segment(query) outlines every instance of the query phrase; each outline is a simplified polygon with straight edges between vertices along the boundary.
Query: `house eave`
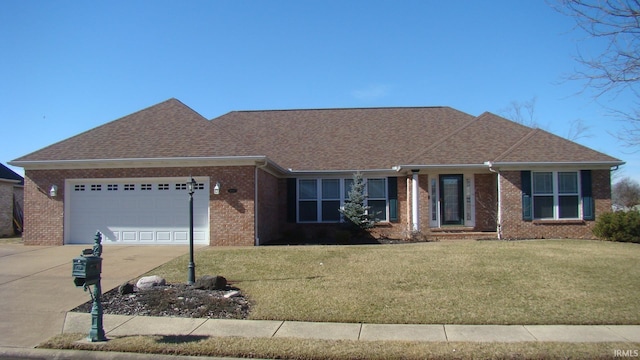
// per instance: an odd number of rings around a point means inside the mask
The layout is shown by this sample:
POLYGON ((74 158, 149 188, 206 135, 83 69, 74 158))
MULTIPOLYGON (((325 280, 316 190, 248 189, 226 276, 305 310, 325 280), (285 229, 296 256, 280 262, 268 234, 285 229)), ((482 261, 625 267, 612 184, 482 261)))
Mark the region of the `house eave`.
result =
POLYGON ((10 179, 0 178, 0 182, 4 182, 9 183, 16 185, 20 185, 21 181, 19 180, 10 179))
POLYGON ((392 170, 399 172, 407 172, 428 170, 435 171, 443 171, 456 169, 465 170, 482 170, 486 171, 488 167, 484 164, 432 164, 428 165, 420 164, 421 165, 415 164, 413 165, 409 164, 407 165, 400 165, 392 167, 392 170))
POLYGON ((531 169, 554 168, 564 168, 587 169, 610 169, 626 164, 622 161, 617 160, 615 161, 594 161, 572 162, 492 162, 488 161, 484 163, 484 165, 491 168, 495 168, 503 170, 526 170, 531 169))
POLYGON ((346 175, 351 176, 355 173, 359 173, 370 176, 377 175, 392 175, 396 172, 392 169, 348 169, 340 170, 342 169, 334 170, 297 170, 289 168, 287 171, 287 175, 295 177, 296 176, 344 176, 346 175))
POLYGON ((13 161, 9 162, 10 165, 24 168, 26 170, 80 169, 113 168, 144 168, 167 167, 188 167, 211 166, 252 166, 260 164, 265 164, 276 168, 281 171, 285 171, 269 161, 266 156, 221 156, 219 157, 182 157, 160 158, 134 158, 112 159, 90 159, 68 160, 55 160, 13 161))

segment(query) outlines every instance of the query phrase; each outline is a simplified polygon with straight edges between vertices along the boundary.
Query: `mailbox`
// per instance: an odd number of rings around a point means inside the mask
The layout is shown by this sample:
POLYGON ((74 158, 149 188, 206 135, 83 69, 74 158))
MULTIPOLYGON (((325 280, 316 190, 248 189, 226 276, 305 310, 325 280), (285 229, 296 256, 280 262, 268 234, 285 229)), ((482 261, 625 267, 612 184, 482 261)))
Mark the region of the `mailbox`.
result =
POLYGON ((92 256, 81 256, 73 259, 73 263, 72 276, 74 276, 74 283, 76 286, 93 285, 97 284, 100 279, 102 257, 92 256))

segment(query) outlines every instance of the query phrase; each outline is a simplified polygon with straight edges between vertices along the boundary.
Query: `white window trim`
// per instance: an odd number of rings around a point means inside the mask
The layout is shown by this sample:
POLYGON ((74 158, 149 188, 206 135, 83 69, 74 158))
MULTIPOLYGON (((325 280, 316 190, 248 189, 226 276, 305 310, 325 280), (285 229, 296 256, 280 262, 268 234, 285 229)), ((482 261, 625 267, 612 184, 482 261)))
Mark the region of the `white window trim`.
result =
MULTIPOLYGON (((352 177, 347 178, 341 177, 323 177, 315 178, 296 178, 296 222, 303 224, 316 224, 320 223, 325 224, 336 224, 346 222, 342 214, 339 221, 322 221, 322 204, 323 200, 331 201, 335 201, 339 199, 324 199, 322 196, 322 180, 339 180, 340 209, 344 206, 345 202, 348 197, 347 190, 345 187, 345 180, 352 180, 352 177), (300 221, 300 201, 316 201, 316 221, 300 221), (314 180, 316 184, 316 196, 315 200, 309 199, 300 199, 300 182, 306 180, 314 180)), ((378 222, 380 223, 389 223, 390 210, 389 207, 389 184, 387 177, 373 177, 369 178, 363 177, 365 183, 370 179, 380 179, 384 181, 385 191, 385 219, 378 222)), ((366 205, 368 200, 367 187, 365 187, 366 205)), ((382 200, 382 198, 373 198, 370 200, 382 200)))
POLYGON ((546 170, 544 171, 532 171, 531 176, 531 210, 533 215, 533 220, 579 220, 583 219, 583 209, 582 186, 581 182, 580 171, 570 170, 546 170), (564 196, 578 196, 578 217, 574 218, 560 218, 560 206, 559 199, 561 195, 564 196), (535 206, 536 196, 551 196, 553 197, 553 217, 549 218, 535 218, 535 206), (565 194, 559 194, 558 174, 563 172, 568 173, 575 173, 577 182, 577 193, 565 194), (534 173, 552 173, 552 181, 553 193, 551 194, 535 194, 534 173))

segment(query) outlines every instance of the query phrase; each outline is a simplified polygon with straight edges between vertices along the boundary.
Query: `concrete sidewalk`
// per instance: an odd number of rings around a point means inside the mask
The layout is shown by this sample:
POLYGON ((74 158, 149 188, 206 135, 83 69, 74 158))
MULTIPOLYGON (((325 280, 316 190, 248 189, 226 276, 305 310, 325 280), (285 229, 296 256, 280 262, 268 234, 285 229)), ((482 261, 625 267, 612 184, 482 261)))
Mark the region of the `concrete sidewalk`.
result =
MULTIPOLYGON (((323 323, 288 321, 267 321, 181 318, 140 316, 104 315, 104 329, 108 338, 135 335, 182 335, 223 337, 227 336, 265 338, 288 338, 334 340, 375 341, 381 340, 441 342, 620 342, 640 343, 640 325, 599 325, 593 326, 571 325, 407 325, 385 324, 323 323)), ((63 333, 88 333, 91 326, 91 314, 68 312, 64 322, 63 333)))

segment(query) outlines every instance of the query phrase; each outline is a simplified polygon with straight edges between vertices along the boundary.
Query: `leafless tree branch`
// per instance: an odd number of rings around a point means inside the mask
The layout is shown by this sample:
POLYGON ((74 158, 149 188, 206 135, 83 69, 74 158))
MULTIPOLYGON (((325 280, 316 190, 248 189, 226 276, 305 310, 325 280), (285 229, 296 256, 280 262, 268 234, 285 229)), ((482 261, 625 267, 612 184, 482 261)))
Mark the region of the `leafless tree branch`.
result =
MULTIPOLYGON (((594 90, 596 100, 606 94, 615 96, 628 91, 639 99, 640 61, 640 0, 558 0, 554 7, 557 11, 573 18, 576 23, 576 28, 586 33, 590 38, 603 39, 607 42, 603 51, 598 54, 585 54, 579 51, 576 60, 581 67, 567 79, 584 81, 586 89, 594 90)), ((635 110, 616 110, 612 112, 629 125, 616 136, 627 145, 633 147, 640 146, 640 114, 636 103, 635 110)))

